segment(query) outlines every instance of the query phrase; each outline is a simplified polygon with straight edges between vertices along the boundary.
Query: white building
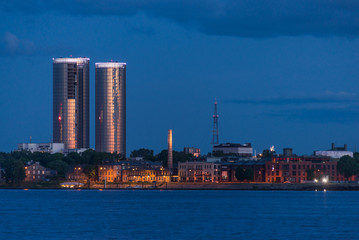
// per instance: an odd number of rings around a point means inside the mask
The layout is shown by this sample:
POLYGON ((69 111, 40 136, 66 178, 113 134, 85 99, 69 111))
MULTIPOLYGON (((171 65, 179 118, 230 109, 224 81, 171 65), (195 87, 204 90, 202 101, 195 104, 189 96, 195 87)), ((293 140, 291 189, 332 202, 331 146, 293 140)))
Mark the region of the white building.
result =
POLYGON ((18 144, 18 151, 29 151, 33 153, 34 152, 45 152, 53 154, 56 153, 64 153, 64 149, 65 149, 64 143, 20 143, 22 144, 18 144))
POLYGON ((220 170, 221 166, 219 163, 199 162, 179 162, 178 165, 178 176, 180 181, 183 182, 215 182, 220 180, 221 174, 220 170))
POLYGON ((231 154, 244 157, 251 157, 253 154, 253 149, 251 145, 251 143, 242 144, 226 143, 225 144, 221 144, 214 146, 213 147, 213 152, 221 152, 224 154, 231 154))
POLYGON ((335 147, 335 145, 336 144, 332 143, 332 147, 331 150, 321 151, 315 151, 314 154, 316 156, 327 156, 329 157, 338 159, 342 157, 347 155, 351 157, 353 157, 353 152, 347 150, 347 144, 344 144, 344 147, 335 147))
POLYGON ((353 157, 353 152, 349 151, 335 151, 330 150, 326 151, 315 151, 315 156, 327 156, 333 158, 340 158, 347 155, 351 157, 353 157))

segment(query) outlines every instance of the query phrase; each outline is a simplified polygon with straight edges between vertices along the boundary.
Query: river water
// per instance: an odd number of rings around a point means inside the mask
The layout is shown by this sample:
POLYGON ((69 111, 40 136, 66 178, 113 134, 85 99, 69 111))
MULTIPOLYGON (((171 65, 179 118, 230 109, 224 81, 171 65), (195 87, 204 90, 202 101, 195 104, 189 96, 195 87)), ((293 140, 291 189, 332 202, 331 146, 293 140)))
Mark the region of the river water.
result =
POLYGON ((359 192, 340 192, 270 191, 150 191, 134 190, 112 191, 82 190, 0 190, 0 239, 192 239, 335 239, 359 239, 359 192))

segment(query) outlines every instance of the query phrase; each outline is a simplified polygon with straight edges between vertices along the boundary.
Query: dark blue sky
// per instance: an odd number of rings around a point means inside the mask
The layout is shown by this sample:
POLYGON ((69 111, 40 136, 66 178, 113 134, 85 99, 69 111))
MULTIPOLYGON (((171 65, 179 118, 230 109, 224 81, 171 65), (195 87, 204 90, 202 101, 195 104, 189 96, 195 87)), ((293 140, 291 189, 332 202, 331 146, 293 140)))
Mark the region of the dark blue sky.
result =
POLYGON ((347 0, 293 0, 289 1, 253 0, 242 1, 234 0, 213 1, 207 0, 186 1, 132 0, 123 1, 107 0, 64 0, 60 1, 40 0, 15 0, 0 2, 0 151, 10 151, 32 136, 34 142, 49 142, 52 132, 52 57, 85 56, 91 59, 90 79, 91 85, 91 146, 94 147, 94 62, 113 60, 127 62, 127 152, 142 147, 150 148, 158 152, 166 147, 167 129, 173 128, 174 150, 181 150, 185 146, 199 146, 204 154, 210 150, 214 97, 218 98, 220 142, 252 143, 257 152, 274 145, 279 152, 284 147, 293 147, 296 153, 310 154, 313 150, 330 148, 331 141, 341 145, 347 143, 351 151, 359 146, 359 2, 347 0))

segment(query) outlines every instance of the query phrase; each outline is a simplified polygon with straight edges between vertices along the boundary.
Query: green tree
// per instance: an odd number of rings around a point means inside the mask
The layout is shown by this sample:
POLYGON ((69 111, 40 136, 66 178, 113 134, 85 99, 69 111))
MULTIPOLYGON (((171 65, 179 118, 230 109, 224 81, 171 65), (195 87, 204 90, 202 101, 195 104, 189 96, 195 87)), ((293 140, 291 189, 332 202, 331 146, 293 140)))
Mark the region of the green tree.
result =
POLYGON ((102 163, 103 161, 108 160, 110 161, 114 161, 118 160, 113 157, 117 157, 116 156, 112 154, 103 152, 97 152, 91 149, 87 150, 81 154, 82 160, 81 164, 98 165, 102 163))
POLYGON ((3 162, 5 173, 5 179, 7 183, 14 184, 18 184, 22 182, 25 178, 26 177, 24 165, 22 161, 21 160, 17 160, 10 158, 11 159, 7 159, 3 162))
POLYGON ((56 170, 59 177, 65 177, 66 172, 68 171, 69 167, 67 163, 61 160, 57 160, 50 162, 48 165, 48 167, 54 170, 56 170))
POLYGON ((130 157, 143 157, 143 159, 151 161, 155 161, 154 151, 150 149, 140 148, 142 149, 134 150, 132 151, 130 155, 130 157))
POLYGON ((94 179, 97 177, 97 166, 95 165, 87 165, 85 166, 84 167, 83 172, 87 177, 89 180, 94 179))
POLYGON ((249 180, 249 181, 253 180, 254 176, 254 173, 252 168, 250 167, 246 167, 246 168, 242 166, 238 166, 236 169, 235 176, 239 182, 240 181, 249 180))
POLYGON ((359 152, 354 152, 353 157, 355 161, 359 164, 359 152))
MULTIPOLYGON (((191 154, 186 154, 183 152, 181 152, 173 151, 173 163, 176 164, 179 162, 183 162, 188 161, 193 157, 191 154)), ((163 150, 158 154, 156 156, 156 161, 158 161, 162 162, 163 166, 166 167, 168 166, 168 150, 163 150)))
POLYGON ((262 158, 273 158, 271 157, 276 156, 276 152, 275 151, 271 151, 268 149, 264 149, 261 155, 259 156, 262 158))
POLYGON ((74 165, 81 164, 82 160, 82 159, 81 155, 75 152, 73 152, 69 153, 66 157, 63 157, 63 162, 64 160, 67 164, 71 165, 74 165))
POLYGON ((341 157, 337 165, 337 168, 340 173, 344 175, 344 177, 348 179, 350 177, 354 175, 359 173, 359 165, 357 161, 353 158, 347 155, 342 157, 341 157))
POLYGON ((315 171, 312 167, 311 169, 306 169, 307 176, 307 180, 313 180, 315 175, 315 171))

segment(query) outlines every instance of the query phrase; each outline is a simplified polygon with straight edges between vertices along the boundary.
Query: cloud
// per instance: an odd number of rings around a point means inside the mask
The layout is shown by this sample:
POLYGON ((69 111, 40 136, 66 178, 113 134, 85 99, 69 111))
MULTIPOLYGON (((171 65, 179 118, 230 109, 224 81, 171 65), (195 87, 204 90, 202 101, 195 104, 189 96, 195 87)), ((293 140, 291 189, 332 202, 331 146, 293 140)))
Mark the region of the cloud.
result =
POLYGON ((32 42, 28 40, 22 40, 12 33, 8 32, 6 32, 3 37, 0 52, 1 55, 32 55, 36 50, 35 44, 32 42))
POLYGON ((160 18, 172 21, 189 28, 194 28, 206 34, 211 35, 256 38, 262 38, 282 36, 293 36, 308 35, 320 37, 331 36, 359 37, 359 0, 275 0, 174 0, 170 1, 166 0, 67 0, 14 0, 12 1, 1 1, 0 7, 3 11, 36 14, 48 12, 55 12, 64 14, 88 16, 99 15, 124 16, 132 16, 142 13, 154 18, 160 18))
POLYGON ((295 110, 289 110, 275 111, 266 113, 267 116, 274 117, 278 117, 282 119, 285 119, 289 121, 301 121, 314 123, 325 124, 332 123, 347 124, 358 123, 359 115, 359 111, 352 109, 297 109, 295 110))
POLYGON ((343 92, 331 92, 327 91, 325 94, 316 96, 302 97, 278 97, 274 98, 254 99, 244 99, 228 100, 224 102, 229 103, 240 104, 255 105, 261 105, 284 106, 302 105, 325 104, 359 104, 359 99, 357 95, 353 93, 343 92))
POLYGON ((74 54, 74 51, 69 48, 65 46, 49 46, 41 45, 43 46, 38 46, 33 42, 29 40, 25 39, 21 39, 14 34, 10 32, 5 32, 0 42, 0 56, 31 56, 44 55, 46 56, 61 55, 65 52, 74 54))
MULTIPOLYGON (((352 123, 358 123, 359 115, 359 98, 357 94, 342 91, 340 92, 334 92, 328 91, 323 94, 318 94, 317 96, 299 97, 283 97, 259 99, 246 99, 225 101, 225 103, 230 103, 244 105, 252 105, 265 116, 279 118, 289 121, 302 121, 314 123, 339 123, 343 124, 352 123)), ((252 106, 250 109, 255 110, 252 106)))

